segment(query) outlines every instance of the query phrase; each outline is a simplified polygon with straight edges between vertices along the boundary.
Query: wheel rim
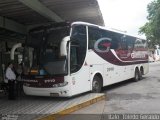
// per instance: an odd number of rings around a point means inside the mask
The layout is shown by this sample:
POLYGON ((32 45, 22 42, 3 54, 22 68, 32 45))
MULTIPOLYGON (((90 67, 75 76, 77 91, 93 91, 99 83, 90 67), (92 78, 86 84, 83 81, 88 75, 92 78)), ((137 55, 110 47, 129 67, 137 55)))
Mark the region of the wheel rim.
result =
POLYGON ((100 86, 98 81, 93 81, 93 91, 95 92, 99 92, 100 86))

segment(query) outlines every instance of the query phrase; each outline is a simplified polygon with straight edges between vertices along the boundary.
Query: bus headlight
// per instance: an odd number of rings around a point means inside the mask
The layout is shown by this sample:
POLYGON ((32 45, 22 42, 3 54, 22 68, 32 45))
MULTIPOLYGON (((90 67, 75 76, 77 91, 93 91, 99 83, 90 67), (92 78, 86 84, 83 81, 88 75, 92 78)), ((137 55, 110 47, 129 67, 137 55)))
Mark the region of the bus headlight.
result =
POLYGON ((62 87, 67 85, 68 83, 69 82, 64 82, 62 83, 54 84, 53 87, 62 87))

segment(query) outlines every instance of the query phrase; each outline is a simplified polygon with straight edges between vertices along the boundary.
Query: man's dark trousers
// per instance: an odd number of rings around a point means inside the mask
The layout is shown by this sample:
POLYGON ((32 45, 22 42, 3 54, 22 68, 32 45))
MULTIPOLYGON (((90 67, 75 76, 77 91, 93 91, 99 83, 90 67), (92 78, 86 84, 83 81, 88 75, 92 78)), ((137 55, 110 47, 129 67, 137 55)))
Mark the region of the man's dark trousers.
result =
POLYGON ((8 80, 9 88, 8 99, 10 100, 14 100, 15 98, 15 80, 8 80))

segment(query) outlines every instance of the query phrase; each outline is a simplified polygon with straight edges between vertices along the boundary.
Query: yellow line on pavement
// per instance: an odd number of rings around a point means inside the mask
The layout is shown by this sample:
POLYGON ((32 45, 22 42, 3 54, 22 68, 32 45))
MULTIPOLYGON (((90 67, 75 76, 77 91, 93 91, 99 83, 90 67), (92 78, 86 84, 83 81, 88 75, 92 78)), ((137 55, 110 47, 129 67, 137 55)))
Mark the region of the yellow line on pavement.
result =
POLYGON ((42 116, 44 117, 37 119, 40 120, 57 120, 55 119, 69 114, 80 109, 88 106, 93 104, 97 102, 105 99, 105 95, 100 95, 102 96, 97 96, 93 98, 83 102, 76 105, 74 105, 65 109, 61 110, 58 112, 45 116, 42 116))

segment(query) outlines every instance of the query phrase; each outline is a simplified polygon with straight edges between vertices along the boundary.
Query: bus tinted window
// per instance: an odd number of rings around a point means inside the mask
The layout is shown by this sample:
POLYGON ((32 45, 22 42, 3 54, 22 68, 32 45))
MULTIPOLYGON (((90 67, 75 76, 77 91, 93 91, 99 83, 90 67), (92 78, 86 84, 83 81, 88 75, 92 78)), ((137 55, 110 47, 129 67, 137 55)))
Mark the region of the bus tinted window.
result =
POLYGON ((95 42, 99 39, 101 38, 100 30, 98 28, 92 27, 88 27, 88 31, 89 41, 89 46, 88 47, 89 49, 93 49, 94 47, 95 42))
POLYGON ((121 37, 121 47, 123 50, 127 50, 128 49, 127 40, 126 36, 124 35, 122 36, 121 37))
POLYGON ((121 40, 120 42, 122 36, 124 35, 110 31, 106 30, 104 30, 92 27, 89 27, 88 31, 89 35, 89 48, 92 49, 93 49, 95 43, 98 39, 103 38, 107 38, 111 40, 111 44, 110 49, 117 49, 121 48, 121 43, 120 45, 121 40))
POLYGON ((112 39, 111 40, 111 45, 110 49, 117 49, 121 48, 120 39, 122 35, 121 34, 110 31, 102 30, 103 31, 102 34, 103 32, 102 36, 105 37, 112 39))
POLYGON ((80 25, 77 25, 73 26, 73 28, 71 38, 71 56, 70 54, 71 58, 70 57, 71 64, 70 62, 71 66, 70 64, 71 69, 71 73, 74 72, 78 71, 82 66, 84 62, 86 56, 87 46, 87 39, 86 30, 86 26, 80 25))
POLYGON ((122 47, 122 45, 120 40, 121 40, 122 35, 118 33, 113 32, 112 34, 112 38, 111 49, 115 49, 115 50, 123 48, 122 47))
POLYGON ((127 42, 127 44, 128 50, 132 50, 134 48, 135 38, 135 37, 126 36, 127 42))

